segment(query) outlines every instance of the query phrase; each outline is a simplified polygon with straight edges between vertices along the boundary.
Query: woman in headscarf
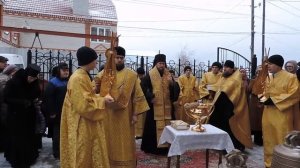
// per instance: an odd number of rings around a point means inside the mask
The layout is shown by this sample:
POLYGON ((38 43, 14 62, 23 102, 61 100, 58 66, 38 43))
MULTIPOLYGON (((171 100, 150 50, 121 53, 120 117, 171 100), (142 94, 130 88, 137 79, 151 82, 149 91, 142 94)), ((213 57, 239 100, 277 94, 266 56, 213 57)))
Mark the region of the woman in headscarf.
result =
POLYGON ((35 162, 38 155, 38 150, 36 140, 36 106, 38 102, 37 98, 39 97, 40 93, 37 76, 40 71, 40 67, 35 64, 30 64, 25 70, 23 69, 18 70, 12 78, 8 81, 4 90, 4 100, 8 106, 8 114, 7 118, 8 124, 8 131, 7 138, 8 138, 6 146, 5 153, 6 160, 10 163, 12 167, 23 168, 28 168, 35 162))

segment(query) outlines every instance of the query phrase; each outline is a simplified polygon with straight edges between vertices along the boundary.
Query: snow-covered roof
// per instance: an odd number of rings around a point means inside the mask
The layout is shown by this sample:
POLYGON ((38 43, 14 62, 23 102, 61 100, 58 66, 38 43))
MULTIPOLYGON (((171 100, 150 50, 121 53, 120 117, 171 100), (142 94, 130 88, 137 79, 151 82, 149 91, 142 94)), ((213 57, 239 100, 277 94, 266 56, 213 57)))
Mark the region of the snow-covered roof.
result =
POLYGON ((89 0, 89 15, 87 16, 76 16, 73 12, 73 0, 5 0, 4 3, 4 11, 9 12, 21 12, 29 14, 35 14, 48 15, 57 16, 74 17, 78 17, 86 19, 106 20, 111 21, 117 21, 117 16, 115 7, 111 0, 89 0))

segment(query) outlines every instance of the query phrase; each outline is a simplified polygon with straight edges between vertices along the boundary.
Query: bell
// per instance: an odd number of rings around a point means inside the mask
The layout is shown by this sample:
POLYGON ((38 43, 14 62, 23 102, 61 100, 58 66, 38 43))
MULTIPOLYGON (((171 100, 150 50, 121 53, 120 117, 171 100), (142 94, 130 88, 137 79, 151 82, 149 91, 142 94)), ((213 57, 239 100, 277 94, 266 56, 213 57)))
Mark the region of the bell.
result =
POLYGON ((300 131, 291 131, 285 138, 285 143, 280 145, 277 145, 274 149, 272 161, 271 168, 300 168, 300 131))

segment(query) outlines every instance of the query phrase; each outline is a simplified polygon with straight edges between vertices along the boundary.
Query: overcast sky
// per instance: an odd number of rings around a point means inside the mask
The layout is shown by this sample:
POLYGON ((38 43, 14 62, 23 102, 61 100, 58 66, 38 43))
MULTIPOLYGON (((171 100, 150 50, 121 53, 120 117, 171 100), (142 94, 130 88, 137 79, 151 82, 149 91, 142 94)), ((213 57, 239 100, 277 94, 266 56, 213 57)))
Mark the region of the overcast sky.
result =
MULTIPOLYGON (((129 50, 138 50, 156 53, 160 52, 166 54, 169 59, 178 59, 179 53, 183 50, 188 53, 190 58, 195 58, 199 61, 206 62, 209 60, 214 62, 217 58, 217 47, 224 47, 236 51, 250 60, 251 24, 251 0, 148 0, 113 0, 118 14, 118 34, 121 35, 119 44, 129 50)), ((266 39, 265 46, 270 49, 270 55, 275 54, 281 54, 287 60, 295 60, 300 61, 300 23, 300 0, 267 0, 266 5, 266 39)), ((262 0, 255 0, 255 53, 258 57, 261 61, 262 4, 262 0)))

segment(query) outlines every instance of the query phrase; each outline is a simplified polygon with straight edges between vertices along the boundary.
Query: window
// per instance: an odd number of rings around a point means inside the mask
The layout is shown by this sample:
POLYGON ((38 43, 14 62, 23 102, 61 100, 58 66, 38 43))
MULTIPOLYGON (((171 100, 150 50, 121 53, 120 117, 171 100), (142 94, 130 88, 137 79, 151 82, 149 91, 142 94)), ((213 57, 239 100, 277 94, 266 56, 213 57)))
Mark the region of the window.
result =
MULTIPOLYGON (((110 28, 96 27, 91 27, 91 34, 94 35, 109 36, 111 36, 111 32, 112 32, 110 28)), ((93 42, 101 42, 110 43, 110 40, 93 39, 90 40, 93 42)))

